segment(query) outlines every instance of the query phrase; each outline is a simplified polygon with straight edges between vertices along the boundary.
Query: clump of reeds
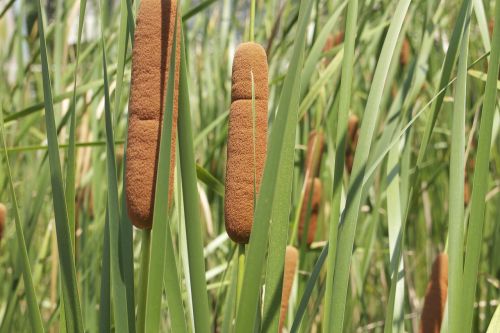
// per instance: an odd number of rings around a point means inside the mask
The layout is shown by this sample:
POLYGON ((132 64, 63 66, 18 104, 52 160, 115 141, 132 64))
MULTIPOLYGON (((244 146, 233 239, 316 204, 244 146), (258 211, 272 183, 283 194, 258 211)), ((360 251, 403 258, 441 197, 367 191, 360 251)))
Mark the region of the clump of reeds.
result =
POLYGON ((348 125, 348 132, 346 152, 345 162, 348 172, 351 173, 353 165, 355 152, 357 145, 359 134, 358 127, 359 129, 359 118, 353 114, 349 116, 348 125))
POLYGON ((268 72, 267 57, 264 49, 257 43, 249 42, 241 44, 237 49, 234 58, 232 70, 232 79, 231 102, 227 143, 227 158, 225 188, 225 224, 227 233, 233 241, 240 243, 248 243, 253 222, 254 202, 254 193, 258 193, 260 186, 267 150, 268 89, 268 72))
POLYGON ((279 332, 281 332, 284 324, 288 307, 290 294, 292 287, 296 269, 298 264, 299 252, 294 246, 288 245, 286 248, 284 269, 283 276, 282 296, 281 301, 281 306, 279 328, 279 332))
POLYGON ((298 227, 298 231, 299 241, 302 242, 305 232, 306 225, 308 230, 307 233, 307 240, 306 238, 307 245, 311 245, 314 240, 316 232, 318 216, 319 215, 322 191, 322 187, 321 180, 317 177, 312 180, 308 180, 306 187, 303 204, 301 208, 300 218, 300 222, 298 227), (309 211, 309 223, 307 227, 307 215, 309 211))
MULTIPOLYGON (((169 61, 173 46, 177 1, 142 0, 138 11, 132 59, 131 90, 130 94, 128 139, 126 157, 126 194, 128 213, 134 225, 140 228, 151 228, 152 223, 159 143, 162 124, 169 69, 169 61)), ((173 121, 171 143, 171 151, 169 189, 169 198, 172 198, 174 178, 178 98, 178 90, 180 59, 180 28, 177 33, 174 97, 172 113, 173 121)))
POLYGON ((424 304, 421 316, 420 329, 420 333, 439 333, 441 328, 442 321, 447 298, 448 280, 448 256, 446 253, 442 253, 437 256, 432 267, 431 277, 427 287, 424 304))
POLYGON ((6 219, 7 211, 6 207, 4 204, 0 203, 0 242, 3 238, 3 236, 6 219))

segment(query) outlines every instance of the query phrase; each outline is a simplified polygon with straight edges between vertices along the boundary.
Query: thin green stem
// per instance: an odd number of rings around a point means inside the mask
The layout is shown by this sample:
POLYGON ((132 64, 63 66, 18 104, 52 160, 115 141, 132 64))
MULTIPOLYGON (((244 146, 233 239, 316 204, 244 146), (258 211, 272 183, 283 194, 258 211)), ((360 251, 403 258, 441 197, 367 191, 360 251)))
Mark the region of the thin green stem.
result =
POLYGON ((138 297, 137 312, 136 331, 139 333, 145 332, 145 313, 147 298, 148 276, 149 268, 150 252, 151 234, 151 230, 142 230, 142 236, 140 270, 140 275, 138 297))
POLYGON ((243 244, 238 244, 238 271, 237 292, 237 305, 239 305, 240 301, 241 292, 243 287, 243 280, 245 269, 245 245, 243 244))
POLYGON ((249 37, 249 41, 252 42, 255 40, 254 32, 255 20, 255 4, 256 0, 251 0, 250 15, 250 22, 249 37))

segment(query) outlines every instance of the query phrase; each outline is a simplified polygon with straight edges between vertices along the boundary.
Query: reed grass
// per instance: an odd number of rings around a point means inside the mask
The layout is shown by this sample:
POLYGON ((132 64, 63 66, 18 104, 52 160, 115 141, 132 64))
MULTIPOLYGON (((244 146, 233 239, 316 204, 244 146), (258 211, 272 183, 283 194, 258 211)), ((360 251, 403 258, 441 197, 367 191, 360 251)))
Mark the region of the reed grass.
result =
POLYGON ((0 332, 351 332, 497 332, 500 323, 498 305, 500 177, 498 80, 500 59, 500 0, 431 1, 389 0, 237 1, 191 0, 33 1, 0 1, 0 165, 0 201, 8 210, 0 243, 0 332), (290 266, 290 252, 296 261, 290 266))

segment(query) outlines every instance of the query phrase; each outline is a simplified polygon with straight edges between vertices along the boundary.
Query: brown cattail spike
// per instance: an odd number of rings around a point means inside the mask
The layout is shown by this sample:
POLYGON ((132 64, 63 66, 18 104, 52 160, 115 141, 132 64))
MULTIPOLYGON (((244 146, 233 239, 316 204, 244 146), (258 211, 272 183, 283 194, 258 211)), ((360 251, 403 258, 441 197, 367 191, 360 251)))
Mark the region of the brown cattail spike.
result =
POLYGON ((227 147, 227 159, 225 189, 225 224, 227 233, 233 241, 240 243, 248 243, 253 222, 254 200, 254 191, 259 191, 265 161, 267 146, 268 90, 268 69, 266 53, 262 47, 258 44, 250 42, 241 44, 237 49, 234 57, 232 73, 232 100, 229 118, 229 123, 227 147), (255 138, 253 137, 254 129, 254 122, 252 106, 252 76, 255 99, 255 138))
MULTIPOLYGON (((169 70, 170 57, 173 45, 177 4, 176 0, 142 0, 137 17, 137 23, 134 39, 134 46, 132 58, 132 72, 129 108, 130 115, 129 120, 127 153, 126 158, 126 194, 128 213, 134 225, 140 228, 151 228, 152 224, 157 163, 160 137, 169 70)), ((173 109, 165 112, 172 112, 173 122, 171 144, 171 155, 169 189, 169 197, 172 198, 174 178, 178 98, 178 90, 180 59, 180 25, 178 25, 177 33, 175 79, 173 109)))
POLYGON ((400 65, 403 67, 407 66, 409 64, 410 58, 411 49, 410 44, 408 38, 405 38, 403 41, 401 49, 400 58, 400 65))
POLYGON ((4 204, 0 203, 0 242, 3 238, 3 234, 6 220, 7 211, 6 208, 4 204))
POLYGON ((348 133, 346 155, 346 159, 345 161, 348 172, 351 173, 353 165, 355 152, 359 135, 358 126, 359 128, 359 118, 354 114, 350 116, 348 122, 348 133))
POLYGON ((433 263, 431 277, 427 287, 424 304, 421 317, 420 328, 420 333, 439 333, 440 330, 447 298, 448 278, 448 257, 446 253, 440 253, 433 263))
POLYGON ((307 218, 308 208, 310 208, 309 223, 307 229, 308 229, 307 236, 307 244, 310 245, 314 240, 316 232, 318 215, 319 215, 322 191, 322 187, 321 182, 319 178, 314 178, 314 181, 309 180, 306 185, 304 200, 301 209, 299 226, 298 227, 298 232, 299 240, 302 241, 305 230, 307 223, 307 218), (312 193, 310 192, 312 187, 312 193))
POLYGON ((324 145, 325 141, 323 132, 312 131, 309 135, 307 146, 306 158, 305 165, 306 174, 308 174, 311 179, 319 174, 319 171, 321 164, 322 157, 324 149, 324 145))
POLYGON ((298 262, 299 254, 298 250, 294 247, 289 245, 286 248, 283 281, 282 293, 281 304, 280 319, 279 326, 279 331, 277 332, 282 332, 282 330, 286 316, 290 296, 294 278, 298 262))

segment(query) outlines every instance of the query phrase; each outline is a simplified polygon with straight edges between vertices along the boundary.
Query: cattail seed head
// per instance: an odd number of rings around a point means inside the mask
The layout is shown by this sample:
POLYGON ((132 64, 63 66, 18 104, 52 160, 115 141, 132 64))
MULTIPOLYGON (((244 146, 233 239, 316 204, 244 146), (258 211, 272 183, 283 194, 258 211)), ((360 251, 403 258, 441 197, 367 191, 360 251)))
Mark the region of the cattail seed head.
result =
POLYGON ((322 186, 320 178, 314 178, 314 180, 309 180, 306 185, 304 199, 303 203, 301 207, 300 220, 298 228, 298 232, 299 240, 302 241, 307 223, 307 218, 308 208, 310 208, 309 222, 308 226, 307 237, 307 244, 310 245, 314 240, 316 232, 318 215, 319 215, 321 200, 322 190, 322 186))
POLYGON ((0 242, 3 238, 3 234, 6 220, 7 212, 6 206, 4 204, 0 203, 0 242))
POLYGON ((448 278, 448 255, 445 253, 440 253, 433 263, 431 277, 427 287, 424 304, 421 317, 420 328, 420 333, 439 333, 441 328, 442 321, 447 298, 448 278))
POLYGON ((296 269, 298 264, 299 254, 298 250, 294 247, 289 245, 286 248, 284 269, 283 278, 282 294, 281 303, 280 319, 279 326, 279 332, 281 332, 283 327, 286 316, 290 296, 294 278, 296 269))
POLYGON ((251 42, 241 44, 237 49, 234 57, 232 73, 231 108, 230 107, 227 147, 227 159, 225 185, 225 224, 227 233, 233 241, 240 243, 248 243, 253 222, 254 202, 254 190, 258 194, 264 166, 267 148, 268 91, 268 72, 267 57, 263 48, 258 44, 251 42), (252 75, 253 77, 255 116, 255 139, 254 135, 254 116, 252 108, 252 75))
POLYGON ((355 152, 357 145, 359 134, 358 128, 359 126, 359 118, 353 114, 349 116, 348 125, 348 130, 347 134, 348 134, 347 140, 346 157, 345 162, 348 172, 351 173, 353 165, 355 152))
POLYGON ((305 165, 306 174, 308 174, 311 179, 319 174, 319 171, 324 150, 325 141, 323 132, 312 131, 309 135, 307 146, 305 165))
POLYGON ((176 0, 142 0, 138 11, 132 59, 131 89, 130 94, 128 139, 126 157, 126 194, 128 213, 134 225, 140 228, 151 228, 152 222, 159 146, 162 124, 162 116, 164 112, 172 112, 173 122, 171 142, 170 176, 169 183, 169 198, 171 203, 173 188, 174 178, 178 98, 178 90, 180 59, 180 25, 178 24, 177 32, 175 77, 173 109, 165 111, 165 100, 169 71, 170 57, 173 45, 177 4, 176 0))
POLYGON ((401 49, 400 58, 400 65, 403 67, 407 66, 409 64, 410 58, 411 49, 410 44, 408 38, 405 38, 403 41, 401 49))

